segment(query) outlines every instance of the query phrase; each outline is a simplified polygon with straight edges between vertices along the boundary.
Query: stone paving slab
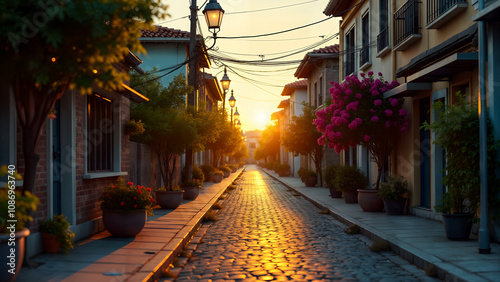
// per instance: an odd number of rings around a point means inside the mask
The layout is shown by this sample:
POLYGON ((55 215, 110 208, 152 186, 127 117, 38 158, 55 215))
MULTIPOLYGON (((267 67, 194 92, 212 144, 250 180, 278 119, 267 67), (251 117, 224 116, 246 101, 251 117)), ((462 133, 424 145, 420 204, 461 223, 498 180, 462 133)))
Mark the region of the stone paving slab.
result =
POLYGON ((433 263, 437 268, 439 277, 448 281, 500 281, 500 243, 491 243, 491 254, 478 254, 478 241, 473 239, 466 241, 451 241, 446 238, 442 222, 417 217, 412 215, 390 216, 383 213, 363 212, 358 204, 345 204, 344 199, 334 199, 329 196, 329 189, 322 187, 307 188, 298 178, 290 177, 279 177, 277 173, 264 169, 260 169, 276 180, 299 193, 318 207, 329 210, 330 214, 345 224, 358 224, 361 228, 362 234, 372 239, 382 238, 389 241, 394 252, 410 262, 422 268, 433 263))
POLYGON ((36 268, 22 267, 16 281, 70 281, 90 281, 94 282, 107 281, 153 281, 159 277, 162 270, 172 263, 175 257, 189 241, 201 225, 204 215, 218 199, 232 182, 244 171, 243 167, 219 183, 204 183, 204 187, 195 201, 183 201, 181 206, 174 210, 154 209, 154 217, 149 217, 145 227, 137 237, 127 238, 112 237, 109 232, 105 231, 75 243, 75 248, 70 250, 69 254, 42 254, 31 259, 40 265, 36 268))

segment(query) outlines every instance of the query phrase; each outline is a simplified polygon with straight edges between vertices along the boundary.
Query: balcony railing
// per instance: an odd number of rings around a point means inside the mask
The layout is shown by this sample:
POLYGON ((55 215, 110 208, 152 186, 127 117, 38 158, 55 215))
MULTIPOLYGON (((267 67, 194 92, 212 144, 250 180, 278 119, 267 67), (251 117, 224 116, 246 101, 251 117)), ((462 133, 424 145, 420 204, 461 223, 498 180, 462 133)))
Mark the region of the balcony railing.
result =
POLYGON ((344 63, 344 77, 350 75, 355 72, 354 71, 355 59, 355 55, 354 50, 352 50, 348 49, 345 56, 346 58, 345 62, 344 63))
POLYGON ((456 15, 463 10, 467 8, 468 5, 467 0, 427 0, 427 28, 438 28, 443 24, 439 21, 446 22, 446 18, 450 18, 456 15))
POLYGON ((384 48, 389 47, 389 29, 390 28, 386 27, 378 34, 377 39, 377 53, 380 53, 384 48))
POLYGON ((370 46, 368 45, 364 46, 363 46, 360 51, 360 66, 361 66, 369 61, 369 54, 370 46))
POLYGON ((404 41, 410 37, 415 34, 419 34, 420 27, 419 22, 419 14, 420 6, 421 2, 414 0, 409 0, 398 10, 394 14, 394 44, 395 48, 404 41))

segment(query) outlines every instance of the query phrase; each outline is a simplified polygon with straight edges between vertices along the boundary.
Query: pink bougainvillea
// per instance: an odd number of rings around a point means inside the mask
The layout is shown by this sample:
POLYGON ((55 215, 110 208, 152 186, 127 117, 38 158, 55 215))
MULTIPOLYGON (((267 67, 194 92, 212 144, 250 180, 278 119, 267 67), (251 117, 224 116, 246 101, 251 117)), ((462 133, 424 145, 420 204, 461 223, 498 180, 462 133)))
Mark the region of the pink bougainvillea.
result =
POLYGON ((403 107, 403 98, 398 99, 394 98, 384 99, 382 94, 400 85, 397 81, 389 82, 385 81, 379 71, 379 78, 374 78, 371 71, 366 74, 360 74, 361 79, 354 75, 346 77, 345 81, 341 84, 333 82, 329 92, 332 98, 332 104, 316 113, 317 118, 314 122, 317 128, 324 135, 318 140, 318 144, 325 144, 339 152, 358 145, 362 145, 368 149, 379 166, 380 172, 385 159, 393 147, 394 138, 408 127, 407 117, 408 113, 403 107))

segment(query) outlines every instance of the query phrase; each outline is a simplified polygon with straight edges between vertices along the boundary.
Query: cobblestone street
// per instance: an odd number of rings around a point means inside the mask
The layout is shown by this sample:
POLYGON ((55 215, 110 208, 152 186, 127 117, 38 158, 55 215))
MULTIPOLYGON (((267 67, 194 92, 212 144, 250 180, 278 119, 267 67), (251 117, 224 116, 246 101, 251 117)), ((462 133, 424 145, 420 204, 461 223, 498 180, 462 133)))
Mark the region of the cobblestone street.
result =
POLYGON ((212 224, 193 256, 179 275, 176 281, 224 280, 243 280, 248 281, 259 280, 322 281, 340 280, 347 281, 411 281, 432 280, 424 272, 390 252, 376 253, 369 250, 371 242, 361 235, 348 235, 342 230, 346 227, 330 216, 318 213, 319 209, 303 198, 296 195, 284 186, 260 171, 254 166, 248 166, 239 181, 237 187, 222 203, 224 207, 218 214, 218 221, 212 224))

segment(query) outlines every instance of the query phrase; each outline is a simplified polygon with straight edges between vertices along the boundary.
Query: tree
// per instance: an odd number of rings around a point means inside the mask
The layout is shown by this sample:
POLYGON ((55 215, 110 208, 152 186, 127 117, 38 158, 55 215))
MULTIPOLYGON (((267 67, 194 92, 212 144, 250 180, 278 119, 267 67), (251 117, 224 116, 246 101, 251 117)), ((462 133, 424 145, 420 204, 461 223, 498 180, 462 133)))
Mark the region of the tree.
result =
POLYGON ((261 137, 258 142, 258 145, 254 153, 255 160, 259 160, 263 159, 267 162, 269 160, 278 160, 279 153, 280 147, 280 143, 279 128, 277 123, 269 123, 263 131, 261 137))
POLYGON ((236 154, 238 151, 241 143, 243 143, 239 130, 234 127, 229 121, 225 120, 223 116, 219 115, 221 117, 220 122, 217 126, 219 126, 221 131, 219 136, 215 140, 215 141, 208 144, 208 147, 213 151, 214 155, 214 161, 213 166, 217 167, 222 164, 222 159, 225 155, 230 157, 236 154))
POLYGON ((284 133, 281 140, 282 144, 288 152, 292 152, 295 156, 302 155, 310 155, 314 163, 318 174, 319 172, 320 185, 322 185, 322 161, 324 154, 324 145, 318 144, 317 140, 323 135, 321 132, 317 131, 313 124, 315 117, 314 107, 310 106, 303 102, 302 104, 303 114, 299 116, 293 116, 291 121, 284 133))
POLYGON ((198 137, 196 122, 184 107, 185 96, 193 89, 186 84, 182 74, 178 75, 172 80, 167 88, 163 87, 158 80, 151 81, 154 77, 149 73, 144 76, 133 74, 131 82, 135 85, 140 85, 141 92, 151 100, 146 103, 132 104, 130 114, 132 120, 141 120, 144 124, 144 133, 138 136, 132 137, 133 140, 147 144, 154 150, 159 159, 161 175, 167 190, 172 188, 176 164, 178 156, 184 152, 186 146, 192 146, 198 137), (148 81, 148 83, 142 83, 148 81))
POLYGON ((373 72, 369 71, 367 78, 362 72, 360 81, 356 75, 348 76, 342 84, 334 83, 330 91, 332 99, 332 104, 316 113, 317 118, 314 122, 317 128, 323 135, 317 140, 320 145, 328 144, 329 148, 333 147, 337 153, 359 144, 367 148, 372 158, 377 164, 377 178, 374 189, 378 189, 384 164, 395 145, 395 141, 400 131, 405 131, 408 126, 406 119, 408 113, 403 107, 404 98, 398 99, 393 98, 383 99, 383 93, 399 85, 397 81, 390 82, 384 81, 381 72, 378 79, 373 79, 373 72))
POLYGON ((23 190, 32 191, 34 187, 36 169, 39 158, 35 151, 45 121, 55 104, 67 90, 77 89, 84 94, 90 93, 94 85, 110 90, 120 89, 122 83, 129 78, 127 72, 119 71, 117 65, 123 61, 129 50, 140 52, 144 51, 139 41, 140 29, 151 29, 154 18, 162 18, 166 15, 159 0, 116 0, 112 2, 104 0, 58 0, 48 1, 28 0, 22 1, 0 0, 0 45, 1 49, 0 58, 4 65, 9 67, 8 73, 4 71, 0 77, 2 83, 9 86, 14 95, 19 124, 22 130, 22 140, 25 165, 23 190))

